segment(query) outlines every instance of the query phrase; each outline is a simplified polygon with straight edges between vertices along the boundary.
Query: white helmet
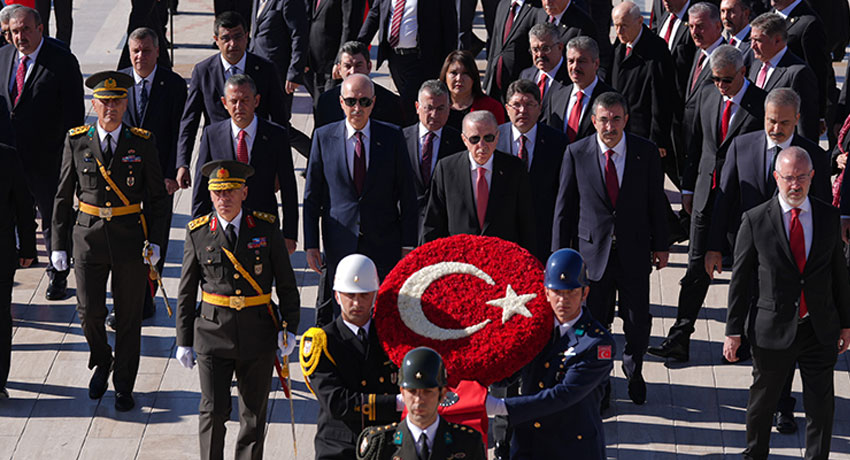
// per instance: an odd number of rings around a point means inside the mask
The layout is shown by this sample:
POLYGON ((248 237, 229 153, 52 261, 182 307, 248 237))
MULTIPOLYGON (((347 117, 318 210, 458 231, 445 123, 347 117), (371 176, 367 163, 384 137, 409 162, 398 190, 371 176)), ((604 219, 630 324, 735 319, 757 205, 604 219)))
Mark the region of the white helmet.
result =
POLYGON ((338 264, 334 279, 333 290, 338 292, 347 293, 360 293, 373 292, 379 290, 379 283, 377 271, 375 265, 372 260, 365 256, 360 254, 351 254, 342 259, 338 264))

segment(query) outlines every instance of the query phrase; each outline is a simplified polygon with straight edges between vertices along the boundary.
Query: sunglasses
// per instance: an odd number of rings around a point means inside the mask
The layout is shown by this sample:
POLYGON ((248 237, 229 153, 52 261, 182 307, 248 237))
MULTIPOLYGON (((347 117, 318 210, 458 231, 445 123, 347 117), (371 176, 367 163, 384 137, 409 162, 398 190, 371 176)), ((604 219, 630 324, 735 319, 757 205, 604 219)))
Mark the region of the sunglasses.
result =
POLYGON ((474 145, 478 144, 482 139, 486 142, 490 143, 494 141, 496 137, 494 134, 487 134, 483 136, 483 137, 479 135, 471 136, 473 137, 468 137, 464 135, 469 142, 474 145))
POLYGON ((372 99, 366 97, 356 98, 350 97, 352 98, 343 98, 344 104, 349 107, 354 107, 358 102, 361 107, 366 108, 372 105, 372 99))
POLYGON ((718 77, 713 75, 709 77, 715 84, 720 83, 730 84, 734 81, 734 77, 718 77))

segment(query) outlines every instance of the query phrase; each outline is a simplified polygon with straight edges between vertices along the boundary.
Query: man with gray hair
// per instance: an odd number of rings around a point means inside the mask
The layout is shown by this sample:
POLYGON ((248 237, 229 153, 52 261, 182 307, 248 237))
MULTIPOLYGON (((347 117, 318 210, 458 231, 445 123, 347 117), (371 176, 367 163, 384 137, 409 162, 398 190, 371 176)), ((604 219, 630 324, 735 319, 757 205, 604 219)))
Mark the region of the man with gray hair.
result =
POLYGON ((538 11, 537 23, 550 23, 556 26, 561 39, 561 43, 567 43, 572 39, 579 36, 589 36, 599 43, 603 43, 607 46, 600 46, 600 56, 602 64, 601 75, 605 79, 611 63, 611 49, 608 38, 608 30, 603 31, 597 30, 596 25, 585 8, 582 8, 576 0, 542 0, 542 9, 538 11))
POLYGON ((530 51, 532 56, 533 65, 520 73, 520 79, 529 80, 537 84, 543 106, 548 106, 550 89, 563 85, 569 84, 569 78, 566 66, 564 64, 564 44, 561 40, 558 30, 555 25, 548 23, 541 23, 533 26, 529 32, 530 51))
POLYGON ((403 129, 409 157, 413 172, 418 209, 418 220, 417 229, 421 229, 424 218, 432 176, 438 160, 463 150, 464 146, 460 132, 450 126, 446 126, 450 110, 450 101, 447 87, 439 80, 434 79, 425 81, 420 87, 415 105, 419 122, 403 129))
POLYGON ((706 86, 701 90, 697 100, 697 112, 682 183, 682 206, 691 216, 690 236, 687 271, 681 280, 676 321, 661 346, 647 349, 650 354, 679 361, 689 361, 689 339, 693 332, 695 323, 711 282, 705 270, 705 257, 718 181, 729 146, 738 135, 759 130, 764 116, 765 93, 745 78, 746 70, 741 52, 732 45, 721 45, 713 51, 708 65, 714 87, 706 86))
POLYGON ((834 370, 837 359, 850 345, 850 285, 841 238, 839 211, 826 202, 808 195, 815 172, 807 151, 794 145, 779 152, 772 175, 778 187, 778 196, 744 212, 735 245, 735 261, 731 278, 723 354, 729 361, 737 361, 737 351, 745 334, 752 346, 753 373, 746 413, 746 448, 742 456, 747 459, 768 459, 771 427, 783 386, 797 363, 801 370, 806 417, 806 459, 829 459, 835 405, 834 370))
POLYGON ((467 150, 455 154, 438 162, 434 174, 421 233, 421 242, 429 242, 438 238, 461 234, 493 236, 517 243, 530 251, 535 249, 535 226, 529 179, 521 159, 495 149, 499 141, 499 130, 495 117, 488 111, 474 111, 464 116, 462 138, 467 150))

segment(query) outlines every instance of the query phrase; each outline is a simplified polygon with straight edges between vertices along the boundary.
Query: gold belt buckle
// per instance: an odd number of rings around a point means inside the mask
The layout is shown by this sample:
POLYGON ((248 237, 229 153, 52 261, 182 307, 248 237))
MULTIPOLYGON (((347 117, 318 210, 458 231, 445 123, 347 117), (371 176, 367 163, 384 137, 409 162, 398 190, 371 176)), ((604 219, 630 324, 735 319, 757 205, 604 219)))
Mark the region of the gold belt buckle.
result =
POLYGON ((111 208, 107 208, 101 207, 99 208, 98 209, 99 217, 107 220, 107 221, 111 220, 111 219, 113 215, 113 209, 111 208))
POLYGON ((229 307, 239 311, 245 307, 245 296, 229 296, 229 307))

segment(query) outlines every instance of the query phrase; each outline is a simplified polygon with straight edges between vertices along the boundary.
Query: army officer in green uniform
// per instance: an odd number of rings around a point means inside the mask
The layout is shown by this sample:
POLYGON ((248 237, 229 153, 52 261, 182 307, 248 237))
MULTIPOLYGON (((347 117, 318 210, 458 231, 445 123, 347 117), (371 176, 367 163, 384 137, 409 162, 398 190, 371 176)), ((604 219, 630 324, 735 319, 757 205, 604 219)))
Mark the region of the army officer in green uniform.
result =
POLYGON ((177 359, 186 368, 194 367, 196 351, 202 395, 199 408, 200 453, 202 459, 223 459, 225 424, 231 414, 231 384, 235 372, 239 396, 240 430, 237 439, 235 459, 262 459, 267 407, 276 348, 288 355, 294 349, 300 311, 300 303, 294 275, 280 228, 275 224, 276 216, 241 207, 249 191, 244 181, 255 171, 250 165, 230 160, 218 160, 203 165, 202 173, 209 178, 208 187, 214 211, 189 223, 186 236, 176 318, 177 340, 177 359), (271 301, 272 283, 278 296, 278 306, 271 301), (196 300, 199 285, 202 291, 200 306, 196 300))
POLYGON ((481 434, 473 428, 449 422, 439 416, 437 408, 447 393, 446 369, 441 357, 435 350, 427 347, 419 347, 407 352, 398 375, 402 398, 407 411, 406 417, 400 422, 381 427, 366 428, 359 436, 357 460, 410 460, 453 459, 482 460, 487 459, 481 434))
POLYGON ((94 74, 84 81, 93 91, 92 105, 98 117, 96 124, 71 128, 66 137, 58 186, 53 208, 51 262, 60 272, 68 268, 68 235, 72 235, 76 282, 77 310, 90 351, 88 366, 95 369, 89 384, 89 397, 99 399, 106 392, 110 370, 114 368, 115 409, 126 412, 135 406, 132 394, 139 363, 144 281, 149 271, 148 265, 159 261, 159 247, 168 235, 168 201, 154 139, 150 132, 123 124, 122 119, 127 107, 127 95, 134 82, 129 75, 105 70, 94 74), (105 321, 108 311, 106 305, 106 283, 111 272, 111 289, 116 317, 115 355, 107 340, 105 321), (73 208, 75 195, 79 202, 78 211, 73 208), (148 257, 143 257, 143 250, 148 247, 148 257))

